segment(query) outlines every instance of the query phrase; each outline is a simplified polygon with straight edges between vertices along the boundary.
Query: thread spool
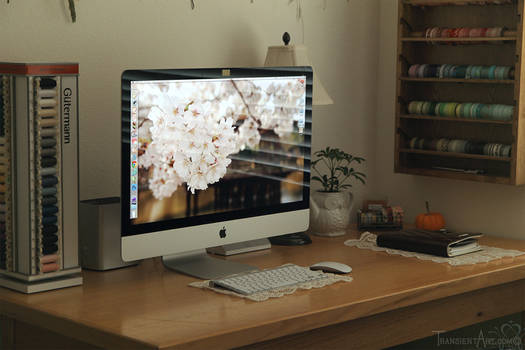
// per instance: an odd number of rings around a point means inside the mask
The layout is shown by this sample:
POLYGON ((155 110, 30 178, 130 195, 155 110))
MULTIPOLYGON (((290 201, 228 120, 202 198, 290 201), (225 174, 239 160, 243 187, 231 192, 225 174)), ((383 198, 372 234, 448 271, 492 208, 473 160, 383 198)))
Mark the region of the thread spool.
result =
POLYGON ((408 105, 408 114, 444 117, 453 118, 478 119, 502 121, 511 121, 514 115, 515 107, 511 105, 474 103, 443 102, 425 101, 411 101, 408 105))
POLYGON ((408 70, 408 76, 414 78, 434 78, 447 79, 451 78, 462 79, 478 79, 501 80, 510 80, 514 79, 514 68, 510 66, 499 66, 493 65, 489 66, 469 65, 458 65, 444 64, 440 65, 430 64, 412 64, 408 70))
POLYGON ((481 154, 494 157, 511 157, 512 145, 492 142, 491 143, 477 142, 461 139, 449 139, 445 138, 435 139, 429 139, 417 137, 412 137, 409 143, 410 149, 431 150, 442 152, 473 154, 481 154))

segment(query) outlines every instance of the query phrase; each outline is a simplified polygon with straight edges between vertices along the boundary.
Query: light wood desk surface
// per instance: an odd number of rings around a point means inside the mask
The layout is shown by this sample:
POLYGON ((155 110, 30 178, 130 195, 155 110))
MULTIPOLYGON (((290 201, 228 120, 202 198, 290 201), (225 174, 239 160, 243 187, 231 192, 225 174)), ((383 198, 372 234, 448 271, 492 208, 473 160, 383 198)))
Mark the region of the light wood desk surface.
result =
MULTIPOLYGON (((255 348, 327 347, 353 349, 380 348, 432 335, 432 330, 448 330, 524 310, 525 282, 525 256, 469 266, 456 267, 344 246, 344 240, 355 237, 354 233, 337 238, 313 238, 313 245, 292 247, 274 247, 270 250, 234 256, 231 260, 253 264, 261 268, 274 267, 290 262, 306 266, 319 261, 338 261, 352 266, 353 282, 336 284, 262 302, 255 302, 186 286, 197 279, 166 270, 158 258, 145 260, 138 266, 106 272, 84 271, 84 285, 35 295, 26 295, 0 288, 0 313, 3 317, 4 333, 14 339, 23 328, 27 338, 33 326, 45 329, 103 348, 208 348, 232 348, 258 343, 255 348)), ((525 242, 485 237, 484 244, 525 251, 525 242)))

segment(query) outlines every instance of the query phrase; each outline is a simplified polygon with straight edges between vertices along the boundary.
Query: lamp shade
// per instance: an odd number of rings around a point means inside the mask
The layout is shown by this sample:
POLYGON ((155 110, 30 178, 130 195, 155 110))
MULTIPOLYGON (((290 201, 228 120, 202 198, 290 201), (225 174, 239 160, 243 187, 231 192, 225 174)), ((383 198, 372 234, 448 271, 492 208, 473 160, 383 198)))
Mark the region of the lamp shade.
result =
MULTIPOLYGON (((307 54, 307 48, 303 45, 287 45, 285 46, 272 46, 268 47, 266 59, 264 65, 269 67, 286 66, 312 66, 307 54)), ((313 98, 312 105, 324 105, 333 104, 333 99, 329 96, 321 82, 318 78, 313 68, 313 98)))

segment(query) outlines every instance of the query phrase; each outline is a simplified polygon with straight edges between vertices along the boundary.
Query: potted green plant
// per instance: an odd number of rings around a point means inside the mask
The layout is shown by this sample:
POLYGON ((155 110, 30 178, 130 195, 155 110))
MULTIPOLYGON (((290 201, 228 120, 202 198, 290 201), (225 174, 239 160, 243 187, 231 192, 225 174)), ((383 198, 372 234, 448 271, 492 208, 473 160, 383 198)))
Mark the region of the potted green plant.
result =
POLYGON ((350 221, 350 213, 353 203, 353 195, 349 190, 352 186, 351 181, 354 180, 365 184, 366 175, 362 172, 356 170, 352 165, 353 163, 360 164, 364 162, 364 158, 351 155, 337 148, 328 148, 315 152, 314 155, 318 158, 311 162, 312 175, 311 180, 319 182, 323 188, 316 191, 312 191, 310 202, 311 211, 310 216, 310 232, 317 235, 324 236, 339 236, 345 234, 350 221))

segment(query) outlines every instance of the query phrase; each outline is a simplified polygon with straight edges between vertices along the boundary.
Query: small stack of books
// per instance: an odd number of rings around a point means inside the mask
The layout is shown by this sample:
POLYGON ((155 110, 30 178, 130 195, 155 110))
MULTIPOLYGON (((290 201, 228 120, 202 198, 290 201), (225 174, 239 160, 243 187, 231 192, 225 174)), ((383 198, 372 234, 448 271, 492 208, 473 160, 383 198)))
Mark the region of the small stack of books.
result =
POLYGON ((357 211, 357 216, 358 226, 359 230, 368 230, 372 229, 379 230, 397 230, 402 229, 404 213, 402 208, 398 206, 389 206, 386 201, 374 201, 368 200, 363 202, 363 208, 357 211))
POLYGON ((482 250, 477 240, 483 235, 479 233, 468 233, 445 231, 430 231, 415 229, 407 229, 394 232, 386 232, 382 233, 377 236, 377 245, 381 247, 410 251, 446 257, 453 257, 482 250))

